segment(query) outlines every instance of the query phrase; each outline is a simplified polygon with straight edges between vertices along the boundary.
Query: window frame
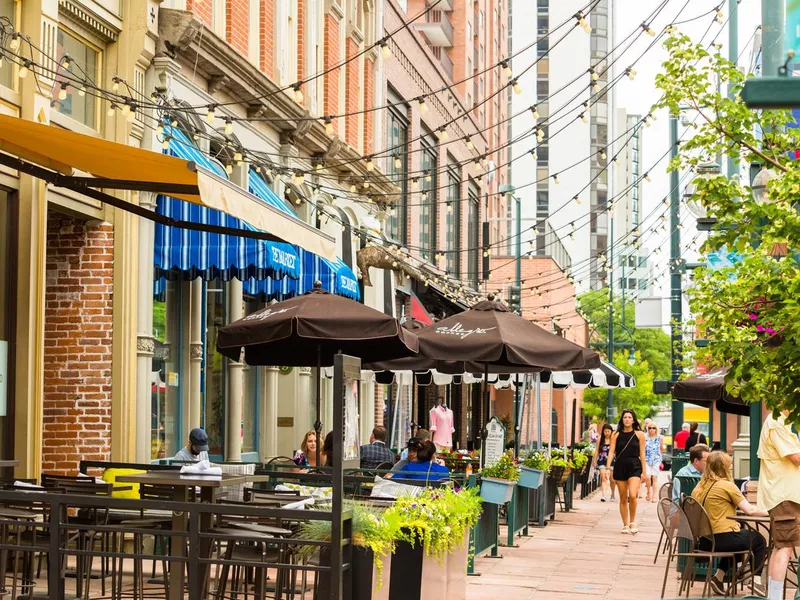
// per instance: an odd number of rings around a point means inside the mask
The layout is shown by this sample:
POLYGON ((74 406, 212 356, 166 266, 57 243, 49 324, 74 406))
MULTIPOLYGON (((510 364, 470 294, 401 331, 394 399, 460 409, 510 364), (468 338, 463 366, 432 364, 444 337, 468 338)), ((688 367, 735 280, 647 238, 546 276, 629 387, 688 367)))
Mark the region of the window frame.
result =
POLYGON ((419 247, 424 259, 435 264, 435 257, 437 250, 437 242, 438 214, 437 206, 438 174, 438 149, 434 140, 429 134, 421 139, 421 163, 423 171, 429 169, 432 176, 429 183, 423 175, 421 190, 427 192, 425 201, 420 194, 419 226, 419 247), (426 217, 428 221, 426 230, 425 223, 426 217))
POLYGON ((395 205, 395 216, 390 216, 389 223, 389 234, 394 240, 403 244, 407 244, 408 238, 408 138, 410 124, 407 114, 403 114, 401 108, 405 106, 402 102, 397 100, 397 96, 390 91, 389 98, 389 106, 387 112, 387 125, 386 138, 387 148, 392 155, 397 154, 401 161, 401 166, 398 172, 394 166, 394 160, 390 156, 387 171, 388 176, 400 189, 400 199, 399 206, 395 205), (400 132, 404 132, 404 140, 401 145, 406 149, 402 152, 397 153, 394 147, 401 144, 393 142, 393 122, 399 123, 400 132))
MULTIPOLYGON (((97 84, 102 81, 104 54, 105 49, 74 28, 68 27, 59 21, 56 33, 56 52, 58 52, 59 45, 58 36, 62 34, 73 39, 97 54, 96 63, 93 76, 87 73, 89 79, 97 84)), ((90 98, 94 105, 94 117, 92 125, 58 109, 57 104, 54 108, 59 117, 67 119, 71 122, 87 128, 95 132, 100 133, 102 129, 101 113, 103 113, 100 99, 87 93, 84 99, 88 102, 90 98)), ((53 81, 53 92, 60 88, 60 81, 57 74, 53 81)), ((68 90, 69 95, 75 92, 74 88, 71 84, 68 90)), ((57 58, 60 61, 63 54, 57 58)))

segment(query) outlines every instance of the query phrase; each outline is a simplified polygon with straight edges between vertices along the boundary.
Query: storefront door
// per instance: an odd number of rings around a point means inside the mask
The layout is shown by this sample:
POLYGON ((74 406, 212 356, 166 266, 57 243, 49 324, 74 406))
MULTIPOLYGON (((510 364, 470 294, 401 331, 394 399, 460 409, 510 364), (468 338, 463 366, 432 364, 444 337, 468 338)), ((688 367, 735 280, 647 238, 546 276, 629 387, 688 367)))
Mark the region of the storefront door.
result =
POLYGON ((16 196, 9 192, 0 189, 0 458, 7 459, 13 458, 13 410, 14 336, 15 320, 14 316, 15 298, 14 294, 16 273, 16 254, 13 250, 16 243, 15 229, 12 225, 15 215, 15 206, 16 196))

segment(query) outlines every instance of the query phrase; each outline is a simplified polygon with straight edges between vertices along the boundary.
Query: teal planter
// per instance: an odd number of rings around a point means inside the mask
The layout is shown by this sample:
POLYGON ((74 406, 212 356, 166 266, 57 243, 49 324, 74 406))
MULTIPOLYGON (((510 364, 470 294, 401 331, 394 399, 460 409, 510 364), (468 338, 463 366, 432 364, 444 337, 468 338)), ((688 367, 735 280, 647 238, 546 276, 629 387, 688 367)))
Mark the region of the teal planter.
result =
POLYGON ((480 496, 486 502, 494 504, 503 505, 509 502, 512 498, 517 482, 503 479, 487 478, 481 478, 481 483, 480 496))
POLYGON ((544 483, 544 473, 543 471, 522 466, 520 469, 520 477, 518 482, 518 486, 530 489, 537 489, 544 483))

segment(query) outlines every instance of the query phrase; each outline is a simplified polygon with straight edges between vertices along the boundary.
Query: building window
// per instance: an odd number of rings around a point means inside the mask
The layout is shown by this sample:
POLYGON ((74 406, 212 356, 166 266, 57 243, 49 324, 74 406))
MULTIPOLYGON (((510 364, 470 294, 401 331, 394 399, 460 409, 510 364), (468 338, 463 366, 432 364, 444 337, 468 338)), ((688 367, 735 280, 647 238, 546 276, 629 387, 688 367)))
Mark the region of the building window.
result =
POLYGON ((438 183, 437 166, 437 154, 435 146, 429 138, 422 140, 422 160, 423 178, 421 187, 420 216, 419 226, 420 236, 420 249, 423 259, 435 262, 436 244, 438 183))
POLYGON ((479 204, 478 187, 470 181, 468 195, 468 238, 467 242, 468 250, 468 279, 473 288, 477 289, 479 276, 480 260, 482 253, 480 246, 480 232, 481 224, 479 220, 479 204))
POLYGON ((448 171, 447 203, 446 210, 446 248, 447 252, 446 263, 446 267, 448 274, 458 277, 460 273, 461 222, 461 203, 460 199, 461 187, 461 182, 458 174, 457 167, 451 167, 448 171))
POLYGON ((549 214, 549 194, 547 190, 537 190, 536 195, 536 205, 537 217, 542 218, 546 218, 549 214))
MULTIPOLYGON (((71 118, 93 129, 98 129, 98 122, 97 97, 93 94, 87 92, 84 96, 80 96, 79 91, 72 84, 71 79, 59 72, 55 79, 54 86, 54 106, 58 112, 71 118), (64 100, 58 99, 63 83, 69 83, 66 89, 66 96, 64 100)), ((100 80, 99 74, 100 52, 83 41, 59 27, 57 34, 57 59, 60 63, 64 56, 68 55, 73 63, 72 71, 79 73, 85 72, 88 80, 96 82, 100 80)))
POLYGON ((408 188, 407 180, 408 174, 408 159, 407 152, 408 130, 408 119, 400 112, 399 107, 395 105, 388 110, 388 135, 387 146, 390 152, 399 159, 400 163, 399 169, 394 158, 390 159, 387 175, 401 190, 399 205, 395 207, 394 215, 390 217, 389 226, 389 236, 396 241, 407 244, 408 188))
MULTIPOLYGON (((4 17, 9 19, 11 26, 16 27, 17 23, 16 14, 18 3, 13 0, 0 0, 0 17, 4 17)), ((9 62, 5 63, 4 68, 0 68, 0 85, 11 88, 14 88, 14 81, 13 72, 14 70, 9 62)))

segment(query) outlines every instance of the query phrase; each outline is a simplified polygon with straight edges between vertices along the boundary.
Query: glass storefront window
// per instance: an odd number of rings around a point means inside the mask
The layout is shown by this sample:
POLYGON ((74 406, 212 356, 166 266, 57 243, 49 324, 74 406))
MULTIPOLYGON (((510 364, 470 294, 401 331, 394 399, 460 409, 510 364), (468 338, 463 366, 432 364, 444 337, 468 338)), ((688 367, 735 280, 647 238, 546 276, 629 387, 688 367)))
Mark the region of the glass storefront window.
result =
MULTIPOLYGON (((264 394, 264 390, 261 389, 260 382, 262 367, 245 365, 243 372, 243 379, 242 428, 242 454, 256 452, 258 442, 257 437, 259 413, 259 396, 264 394)), ((252 314, 265 305, 259 301, 246 301, 245 306, 245 314, 252 314)))
MULTIPOLYGON (((93 129, 98 128, 97 117, 97 108, 98 98, 94 95, 87 92, 82 96, 72 84, 68 85, 65 91, 67 96, 62 100, 59 96, 63 84, 72 81, 60 73, 56 76, 53 91, 53 96, 56 109, 61 113, 93 129)), ((78 38, 59 27, 57 35, 57 49, 59 62, 67 54, 72 62, 70 72, 79 78, 85 77, 92 81, 98 81, 100 56, 99 52, 78 38)))
POLYGON ((153 324, 154 352, 151 377, 152 418, 151 460, 173 457, 183 445, 183 441, 180 437, 182 385, 182 319, 179 317, 183 300, 182 293, 183 284, 179 282, 165 281, 157 285, 153 305, 153 324))
POLYGON ((226 389, 226 364, 223 356, 216 351, 218 331, 225 323, 225 284, 218 280, 208 282, 206 290, 206 303, 203 375, 201 385, 203 395, 204 427, 209 439, 209 455, 218 458, 224 456, 224 412, 226 389))

